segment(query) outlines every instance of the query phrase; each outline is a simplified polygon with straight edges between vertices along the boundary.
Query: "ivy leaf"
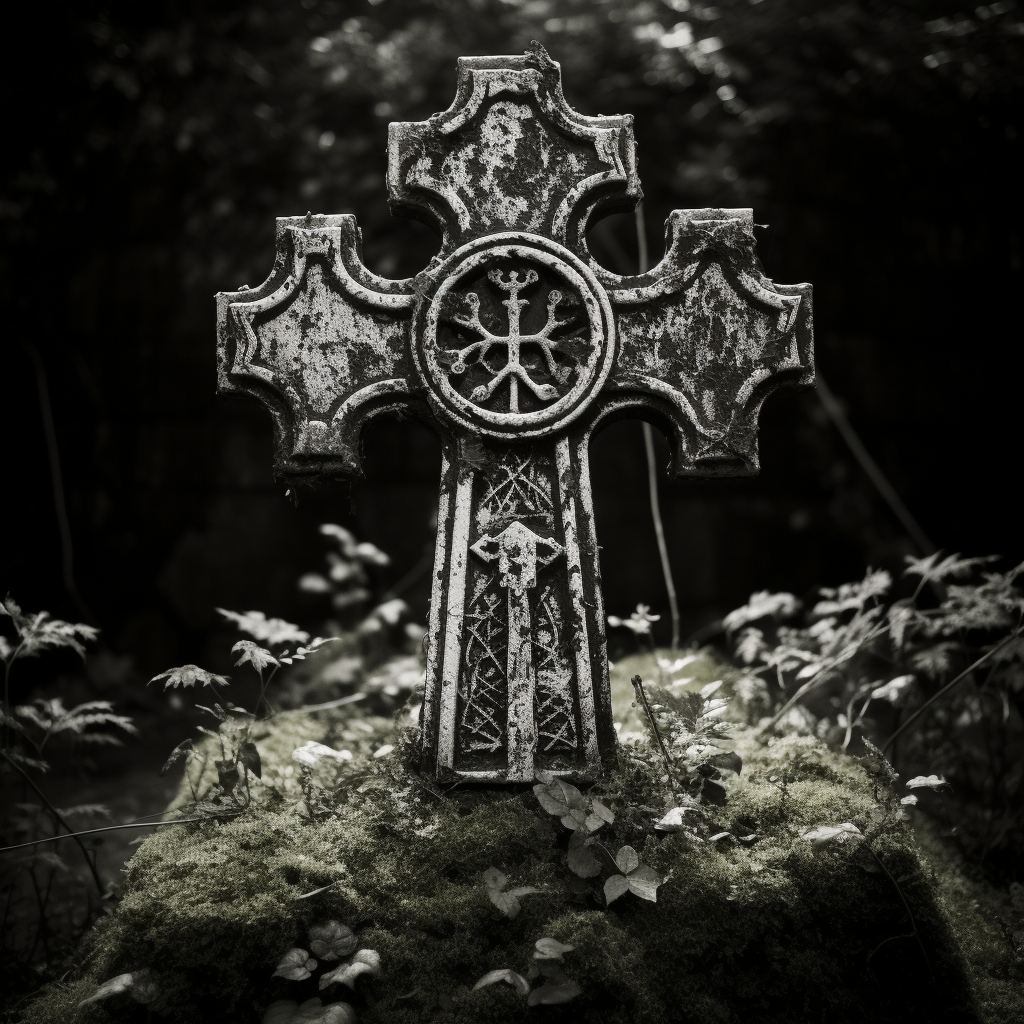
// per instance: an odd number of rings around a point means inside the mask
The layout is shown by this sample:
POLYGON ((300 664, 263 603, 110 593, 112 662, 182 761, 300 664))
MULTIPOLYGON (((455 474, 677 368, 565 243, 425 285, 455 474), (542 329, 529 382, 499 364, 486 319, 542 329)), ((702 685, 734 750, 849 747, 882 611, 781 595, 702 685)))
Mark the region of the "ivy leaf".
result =
POLYGON ((579 808, 583 806, 584 800, 582 793, 573 785, 560 778, 552 776, 545 772, 538 772, 537 777, 541 780, 539 784, 534 786, 533 790, 543 809, 550 814, 562 817, 570 815, 573 808, 579 808))
POLYGON ((332 961, 352 954, 357 947, 357 939, 350 927, 330 918, 312 925, 309 930, 311 952, 322 960, 332 961))
POLYGON ((266 667, 270 665, 279 666, 279 662, 271 653, 253 641, 242 640, 235 643, 231 649, 232 653, 241 653, 235 665, 240 666, 246 663, 251 664, 256 671, 261 674, 266 667))
POLYGON ((245 741, 238 750, 237 761, 254 774, 257 778, 261 778, 261 757, 255 744, 251 741, 245 741))
POLYGON ((497 868, 492 867, 483 872, 483 879, 487 888, 488 895, 492 903, 508 918, 513 919, 521 912, 521 906, 518 897, 529 894, 541 892, 539 888, 527 886, 504 891, 508 881, 507 876, 497 868))
POLYGON ((189 738, 180 743, 175 747, 159 772, 160 776, 164 776, 169 769, 189 752, 193 749, 193 741, 189 738))
POLYGON ((677 806, 670 809, 654 826, 656 830, 676 832, 681 831, 685 828, 684 816, 696 810, 694 806, 677 806))
POLYGON ((933 774, 928 776, 917 776, 907 781, 906 786, 907 789, 928 788, 936 791, 945 788, 949 787, 949 783, 942 777, 933 774))
POLYGON ((630 887, 627 878, 621 874, 617 874, 609 877, 604 884, 604 892, 607 904, 609 905, 616 899, 628 891, 630 887))
POLYGON ((380 973, 380 957, 376 950, 364 949, 359 951, 332 971, 322 976, 319 981, 320 991, 332 984, 343 984, 354 989, 356 979, 363 974, 376 975, 380 973))
POLYGON ((478 980, 473 987, 473 992, 501 981, 505 981, 511 986, 522 996, 527 996, 530 990, 529 982, 520 974, 510 969, 496 969, 487 973, 478 980))
POLYGON ((301 948, 292 948, 285 953, 271 977, 280 977, 290 980, 300 981, 309 978, 317 965, 317 960, 309 955, 307 951, 301 948))
POLYGON ((556 960, 561 959, 562 955, 567 952, 573 951, 575 947, 571 945, 564 944, 553 938, 547 937, 536 940, 534 958, 539 959, 556 960))
POLYGON ((578 876, 582 878, 594 877, 600 873, 600 862, 594 854, 590 847, 589 831, 585 829, 574 830, 570 839, 567 857, 568 867, 578 876))
POLYGON ((218 684, 225 686, 229 685, 229 678, 212 673, 193 664, 189 664, 168 670, 153 677, 148 683, 164 681, 164 689, 179 687, 187 688, 198 685, 203 686, 218 684))
POLYGON ((613 875, 606 880, 604 888, 607 903, 609 904, 629 890, 642 899, 657 902, 657 888, 665 881, 653 869, 640 863, 639 855, 631 846, 622 846, 615 856, 615 864, 621 874, 613 875))
POLYGON ((627 845, 623 845, 619 850, 615 856, 615 863, 624 876, 638 867, 640 862, 639 857, 635 849, 627 845))

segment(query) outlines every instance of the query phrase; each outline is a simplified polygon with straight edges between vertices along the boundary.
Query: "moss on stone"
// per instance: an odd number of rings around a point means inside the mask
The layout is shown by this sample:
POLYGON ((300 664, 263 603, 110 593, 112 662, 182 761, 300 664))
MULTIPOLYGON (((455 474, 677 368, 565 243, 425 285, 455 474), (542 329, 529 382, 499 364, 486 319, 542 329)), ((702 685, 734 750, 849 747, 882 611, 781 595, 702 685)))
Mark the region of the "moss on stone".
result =
POLYGON ((456 790, 441 795, 406 769, 407 750, 385 720, 366 717, 356 707, 301 720, 285 717, 258 737, 267 785, 255 785, 251 809, 234 819, 165 828, 144 842, 128 868, 123 901, 83 947, 75 981, 51 987, 23 1016, 24 1024, 143 1020, 146 1012, 123 996, 79 1009, 76 1004, 100 983, 120 973, 148 968, 158 976, 166 996, 166 1016, 174 1022, 257 1022, 271 1000, 316 996, 316 978, 296 983, 271 976, 284 950, 308 946, 307 927, 318 919, 335 918, 354 928, 361 946, 378 950, 383 972, 327 996, 353 1001, 364 1024, 515 1022, 534 1016, 553 1022, 601 1020, 602 1024, 757 1022, 976 1021, 979 1000, 991 1021, 1008 1021, 1013 995, 992 973, 1005 968, 942 868, 924 859, 906 824, 892 821, 871 841, 891 880, 850 844, 815 850, 799 835, 811 826, 851 822, 866 830, 884 814, 869 777, 857 762, 798 736, 761 745, 750 731, 737 734, 745 769, 727 784, 729 803, 709 810, 708 827, 755 839, 702 842, 652 829, 666 807, 660 763, 643 741, 624 745, 618 771, 597 787, 617 815, 598 835, 612 851, 627 843, 665 879, 655 904, 627 894, 606 908, 598 880, 581 880, 566 869, 567 829, 541 808, 530 787, 456 790), (536 940, 547 935, 572 945, 561 964, 583 993, 564 1005, 531 1007, 507 984, 471 989, 487 971, 504 968, 528 972, 536 940), (509 876, 509 886, 537 886, 513 920, 502 915, 489 900, 481 874, 493 865, 509 876), (302 774, 290 752, 310 738, 353 751, 353 760, 302 774), (914 938, 894 879, 913 911, 931 968, 914 938), (391 754, 373 756, 384 741, 397 744, 391 754))

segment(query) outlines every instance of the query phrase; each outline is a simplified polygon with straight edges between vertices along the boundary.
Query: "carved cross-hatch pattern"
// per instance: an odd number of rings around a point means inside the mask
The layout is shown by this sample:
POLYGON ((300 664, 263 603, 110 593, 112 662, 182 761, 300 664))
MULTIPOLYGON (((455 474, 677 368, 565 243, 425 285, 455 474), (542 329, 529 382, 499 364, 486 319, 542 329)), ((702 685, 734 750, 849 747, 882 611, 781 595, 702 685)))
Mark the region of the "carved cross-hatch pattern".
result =
POLYGON ((261 402, 274 417, 277 473, 291 479, 360 475, 361 430, 379 415, 413 415, 432 426, 441 440, 442 470, 421 724, 422 769, 444 781, 527 782, 539 767, 579 780, 594 779, 616 757, 595 522, 589 482, 589 443, 595 431, 612 417, 639 416, 657 423, 672 443, 672 473, 694 476, 752 475, 758 471, 758 416, 765 399, 777 389, 814 383, 811 286, 776 284, 765 276, 756 257, 752 210, 675 210, 667 218, 665 257, 645 274, 619 275, 601 266, 589 251, 586 231, 604 215, 636 206, 640 199, 631 116, 585 116, 567 106, 558 67, 539 46, 524 55, 460 58, 457 94, 450 108, 422 122, 390 125, 387 182, 392 211, 429 222, 443 239, 437 256, 414 278, 389 281, 362 265, 359 230, 351 214, 279 218, 275 267, 264 284, 218 295, 218 381, 221 392, 244 393, 261 402))

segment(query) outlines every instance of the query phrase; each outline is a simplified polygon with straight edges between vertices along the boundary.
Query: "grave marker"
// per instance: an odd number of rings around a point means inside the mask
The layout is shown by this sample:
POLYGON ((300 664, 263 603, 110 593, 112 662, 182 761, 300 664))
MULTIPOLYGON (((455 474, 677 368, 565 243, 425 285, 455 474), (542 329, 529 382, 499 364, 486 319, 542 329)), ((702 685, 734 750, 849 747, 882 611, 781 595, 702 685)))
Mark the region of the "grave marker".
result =
POLYGON ((275 269, 259 288, 218 294, 219 391, 253 396, 274 416, 277 474, 293 479, 360 474, 360 431, 377 416, 412 413, 431 423, 442 441, 442 471, 422 722, 422 768, 444 781, 530 782, 537 768, 579 779, 593 778, 615 755, 597 546, 589 481, 588 450, 593 431, 613 417, 640 416, 660 425, 672 443, 674 473, 695 476, 750 475, 758 470, 757 419, 763 400, 778 387, 813 382, 810 285, 779 286, 765 278, 755 257, 751 210, 676 210, 668 218, 666 256, 651 271, 630 277, 612 274, 590 257, 584 232, 604 212, 633 208, 640 199, 631 116, 583 116, 565 104, 558 66, 538 46, 524 56, 460 58, 457 95, 450 109, 423 122, 391 124, 387 183, 393 211, 427 220, 442 234, 442 248, 426 269, 410 280, 385 280, 363 267, 355 218, 351 214, 279 218, 275 269))

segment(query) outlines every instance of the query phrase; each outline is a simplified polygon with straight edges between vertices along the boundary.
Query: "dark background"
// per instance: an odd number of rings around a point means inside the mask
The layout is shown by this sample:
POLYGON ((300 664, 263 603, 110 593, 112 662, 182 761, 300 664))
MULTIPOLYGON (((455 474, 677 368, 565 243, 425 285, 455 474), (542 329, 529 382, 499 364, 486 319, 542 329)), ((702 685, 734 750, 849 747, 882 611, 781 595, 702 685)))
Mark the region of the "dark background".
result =
MULTIPOLYGON (((814 282, 818 365, 857 431, 937 547, 1024 559, 1018 500, 1024 15, 1013 1, 975 8, 940 2, 685 0, 267 0, 228 2, 156 0, 22 8, 22 26, 3 31, 2 297, 3 513, 0 582, 25 608, 101 625, 103 643, 148 674, 185 661, 224 666, 213 607, 256 608, 313 626, 328 613, 324 599, 297 591, 298 575, 322 567, 321 521, 341 521, 394 556, 374 578, 380 594, 411 572, 431 543, 440 456, 430 434, 412 424, 386 424, 366 437, 367 480, 304 495, 296 508, 271 476, 270 419, 254 407, 214 396, 214 292, 262 280, 272 264, 275 215, 356 212, 370 268, 395 278, 417 272, 438 245, 423 227, 389 217, 384 182, 387 122, 421 119, 451 103, 459 54, 516 53, 538 38, 561 63, 568 102, 585 113, 634 114, 652 260, 660 256, 663 219, 673 207, 754 207, 766 274, 782 283, 814 282), (47 387, 78 592, 66 586, 59 502, 55 502, 39 381, 47 387)), ((662 482, 666 529, 682 605, 684 637, 763 588, 803 591, 860 576, 868 563, 897 571, 914 545, 851 456, 813 391, 770 401, 762 417, 762 474, 756 481, 662 482)), ((608 611, 626 615, 639 600, 667 611, 646 495, 646 467, 639 423, 615 424, 594 442, 592 468, 608 611)), ((614 270, 629 270, 638 256, 633 218, 620 215, 592 231, 594 253, 614 270)), ((424 619, 426 580, 421 575, 402 591, 424 619)))

